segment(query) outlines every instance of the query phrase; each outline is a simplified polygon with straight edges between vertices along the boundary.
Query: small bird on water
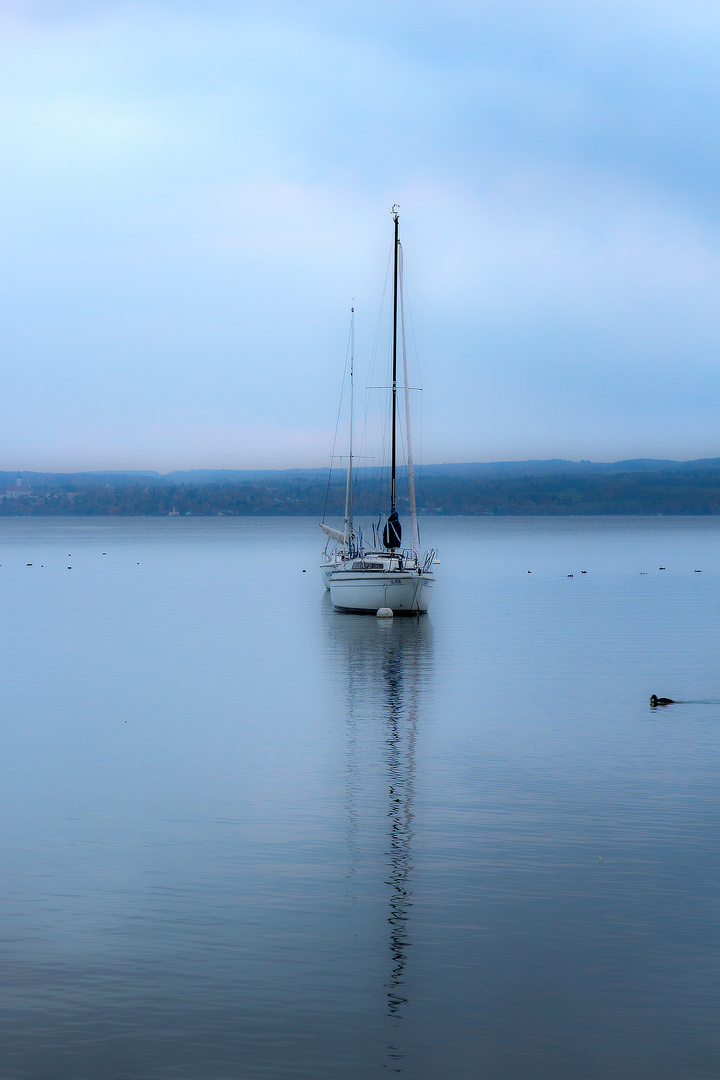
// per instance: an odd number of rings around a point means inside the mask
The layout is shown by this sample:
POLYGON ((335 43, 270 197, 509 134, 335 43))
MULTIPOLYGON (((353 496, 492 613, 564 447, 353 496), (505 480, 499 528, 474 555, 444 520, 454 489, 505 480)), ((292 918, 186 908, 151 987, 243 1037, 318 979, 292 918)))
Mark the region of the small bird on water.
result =
POLYGON ((676 703, 673 699, 671 699, 664 697, 658 697, 654 693, 650 698, 650 707, 655 708, 658 706, 664 706, 676 703))

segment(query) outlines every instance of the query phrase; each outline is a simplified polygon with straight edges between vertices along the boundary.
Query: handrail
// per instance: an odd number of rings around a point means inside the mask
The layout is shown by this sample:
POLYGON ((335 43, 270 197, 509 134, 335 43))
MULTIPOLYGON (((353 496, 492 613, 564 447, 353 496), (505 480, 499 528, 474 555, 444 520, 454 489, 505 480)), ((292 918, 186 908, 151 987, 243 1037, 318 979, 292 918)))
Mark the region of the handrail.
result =
POLYGON ((436 555, 435 549, 431 549, 431 550, 427 552, 423 565, 423 571, 429 572, 433 564, 436 555))

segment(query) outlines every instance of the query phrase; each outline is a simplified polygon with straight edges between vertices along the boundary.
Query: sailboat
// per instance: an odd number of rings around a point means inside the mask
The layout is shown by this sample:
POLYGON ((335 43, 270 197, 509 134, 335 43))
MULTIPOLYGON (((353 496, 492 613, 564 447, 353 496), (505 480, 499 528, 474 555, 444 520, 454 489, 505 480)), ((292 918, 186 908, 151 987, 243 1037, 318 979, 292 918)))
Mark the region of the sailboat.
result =
POLYGON ((365 548, 361 531, 354 530, 352 512, 352 405, 351 410, 351 437, 346 490, 346 513, 343 531, 332 529, 323 522, 320 526, 330 538, 337 540, 337 548, 322 563, 321 572, 334 607, 339 610, 376 613, 384 609, 395 614, 417 614, 427 612, 435 579, 432 569, 435 558, 435 551, 421 552, 420 547, 415 496, 403 310, 402 269, 402 248, 400 243, 398 206, 393 206, 394 238, 393 261, 393 312, 391 410, 391 446, 389 508, 380 543, 369 549, 365 548), (402 547, 402 528, 397 510, 397 391, 398 327, 401 331, 405 398, 409 501, 411 518, 411 546, 402 547))

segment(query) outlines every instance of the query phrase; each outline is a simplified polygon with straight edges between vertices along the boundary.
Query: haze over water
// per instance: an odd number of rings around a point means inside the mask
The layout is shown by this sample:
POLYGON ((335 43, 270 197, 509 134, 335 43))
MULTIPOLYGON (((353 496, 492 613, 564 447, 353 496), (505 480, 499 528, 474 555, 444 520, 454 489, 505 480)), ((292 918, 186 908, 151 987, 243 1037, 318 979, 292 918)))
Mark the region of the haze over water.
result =
POLYGON ((307 519, 0 520, 3 873, 0 926, 4 970, 2 1080, 125 1080, 406 1076, 415 1080, 578 1080, 713 1080, 720 1072, 717 824, 718 820, 720 521, 716 518, 423 519, 424 541, 439 548, 438 582, 427 618, 387 622, 333 612, 319 580, 320 529, 307 519), (652 711, 647 702, 653 691, 684 703, 652 711))

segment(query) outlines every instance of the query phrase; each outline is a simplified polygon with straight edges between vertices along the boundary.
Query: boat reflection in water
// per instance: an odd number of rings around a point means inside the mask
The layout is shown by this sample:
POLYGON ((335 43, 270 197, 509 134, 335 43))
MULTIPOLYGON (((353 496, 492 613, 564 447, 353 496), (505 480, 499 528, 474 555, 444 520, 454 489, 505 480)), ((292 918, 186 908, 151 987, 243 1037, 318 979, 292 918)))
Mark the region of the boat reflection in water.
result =
POLYGON ((374 897, 382 893, 381 874, 386 896, 387 950, 384 1010, 392 1021, 392 1045, 388 1047, 389 1068, 401 1072, 403 1053, 395 1043, 400 1024, 410 1004, 411 983, 408 972, 408 958, 411 941, 412 890, 416 749, 422 695, 429 682, 432 662, 432 623, 427 619, 384 619, 335 612, 325 596, 330 658, 338 678, 343 681, 345 694, 348 879, 371 868, 377 879, 368 885, 374 897))

